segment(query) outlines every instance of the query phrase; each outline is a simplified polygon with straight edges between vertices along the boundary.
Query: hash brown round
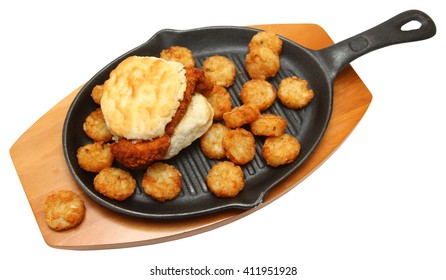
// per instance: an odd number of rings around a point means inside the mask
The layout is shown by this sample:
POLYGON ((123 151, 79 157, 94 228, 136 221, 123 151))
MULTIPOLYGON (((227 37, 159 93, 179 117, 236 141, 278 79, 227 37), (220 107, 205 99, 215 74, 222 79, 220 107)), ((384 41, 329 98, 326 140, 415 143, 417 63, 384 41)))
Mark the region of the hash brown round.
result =
POLYGON ((281 102, 287 107, 291 109, 299 109, 304 107, 313 99, 314 95, 313 90, 308 88, 308 81, 295 76, 282 79, 279 85, 278 90, 278 97, 281 102))
POLYGON ((223 119, 227 127, 232 128, 237 128, 254 121, 259 117, 260 113, 258 107, 250 104, 243 104, 243 105, 236 107, 232 108, 230 111, 223 114, 223 119))
POLYGON ((213 84, 218 86, 222 86, 226 88, 233 84, 236 76, 236 68, 234 62, 225 56, 219 55, 209 56, 203 63, 202 68, 204 70, 205 78, 213 84))
POLYGON ((169 48, 162 50, 160 54, 160 58, 170 61, 174 61, 178 62, 182 64, 186 67, 195 67, 195 62, 194 57, 190 49, 187 48, 182 46, 170 46, 169 48))
POLYGON ((213 159, 221 159, 227 157, 222 143, 224 137, 229 130, 230 132, 230 128, 220 123, 214 123, 208 130, 200 139, 200 147, 206 157, 213 159))
POLYGON ((224 162, 219 162, 213 165, 206 178, 208 188, 212 193, 218 197, 235 197, 238 193, 244 189, 244 175, 241 167, 236 165, 229 161, 222 161, 224 162))
POLYGON ((111 150, 110 144, 101 142, 95 142, 93 143, 89 143, 85 145, 78 148, 76 156, 77 156, 79 166, 83 169, 90 172, 98 172, 105 168, 109 167, 113 164, 114 156, 111 150))
POLYGON ((267 137, 262 148, 262 155, 268 165, 275 167, 282 165, 288 164, 292 162, 296 159, 299 154, 301 147, 300 143, 296 138, 289 134, 284 133, 280 136, 276 137, 267 137))
POLYGON ((255 139, 252 133, 242 128, 237 128, 231 130, 227 132, 223 138, 222 144, 227 158, 234 163, 239 165, 243 165, 249 162, 254 159, 256 151, 255 139))
POLYGON ((95 141, 100 142, 107 142, 111 140, 113 136, 109 130, 106 124, 101 108, 97 108, 97 109, 89 114, 85 120, 83 124, 83 129, 87 136, 95 141))
POLYGON ((280 68, 280 59, 279 55, 272 50, 266 47, 261 46, 249 51, 246 57, 245 63, 245 67, 251 79, 261 79, 265 80, 272 77, 276 75, 280 68))
POLYGON ((126 199, 131 196, 134 192, 136 187, 136 181, 129 172, 119 168, 113 167, 109 167, 102 170, 95 176, 94 181, 94 188, 100 193, 105 196, 115 200, 122 201, 126 199))
POLYGON ((287 124, 287 120, 283 117, 279 115, 266 113, 260 115, 258 119, 248 125, 250 125, 250 130, 254 135, 259 136, 279 136, 283 134, 286 128, 287 124))
POLYGON ((240 98, 244 104, 251 104, 257 106, 261 112, 264 111, 273 105, 277 95, 275 88, 268 81, 260 79, 254 79, 250 80, 243 84, 242 88, 240 91, 240 98))
POLYGON ((60 190, 48 195, 44 203, 44 210, 45 220, 49 227, 57 231, 66 230, 75 227, 81 223, 85 215, 85 207, 84 202, 80 196, 73 191, 65 190, 60 190))
POLYGON ((180 172, 172 165, 166 163, 160 162, 156 162, 149 166, 143 176, 142 181, 142 185, 144 192, 153 198, 159 201, 163 202, 174 199, 180 194, 182 186, 182 176, 180 172))

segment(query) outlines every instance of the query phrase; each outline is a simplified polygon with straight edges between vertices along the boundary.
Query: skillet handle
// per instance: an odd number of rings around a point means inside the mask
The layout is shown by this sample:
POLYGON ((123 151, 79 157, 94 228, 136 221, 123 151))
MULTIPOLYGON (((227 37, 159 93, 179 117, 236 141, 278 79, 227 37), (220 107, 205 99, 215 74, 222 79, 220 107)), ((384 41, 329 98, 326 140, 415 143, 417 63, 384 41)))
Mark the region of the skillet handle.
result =
POLYGON ((364 32, 326 48, 316 51, 331 81, 334 81, 335 77, 344 66, 357 58, 370 52, 391 45, 422 40, 430 38, 436 34, 436 26, 432 19, 426 14, 418 10, 408 10, 364 32), (412 21, 418 21, 421 25, 419 28, 405 31, 401 29, 403 26, 412 21))

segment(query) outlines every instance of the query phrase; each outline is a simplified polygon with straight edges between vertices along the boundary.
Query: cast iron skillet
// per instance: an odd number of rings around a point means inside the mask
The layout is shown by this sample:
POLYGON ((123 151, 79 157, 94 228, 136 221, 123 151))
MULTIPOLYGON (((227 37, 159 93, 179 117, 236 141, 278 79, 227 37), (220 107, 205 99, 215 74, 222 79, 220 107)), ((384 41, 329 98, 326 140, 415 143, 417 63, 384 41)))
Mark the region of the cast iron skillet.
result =
POLYGON ((237 75, 235 84, 229 89, 234 106, 241 105, 237 96, 241 87, 249 78, 244 68, 244 62, 249 40, 260 30, 243 27, 208 27, 189 30, 161 30, 145 43, 119 57, 97 73, 80 91, 70 106, 63 126, 63 147, 66 160, 70 170, 78 184, 93 200, 107 208, 123 214, 139 217, 162 219, 182 218, 196 216, 232 208, 248 209, 261 203, 268 191, 298 168, 310 155, 318 144, 324 133, 330 119, 333 101, 333 84, 338 73, 344 66, 360 56, 377 49, 395 44, 426 39, 435 35, 437 29, 432 19, 422 11, 411 10, 402 13, 379 25, 360 34, 321 50, 310 50, 282 37, 283 47, 281 58, 281 68, 277 76, 269 80, 276 88, 282 78, 295 75, 308 80, 310 87, 315 91, 315 97, 308 106, 300 110, 291 110, 284 107, 277 100, 269 112, 283 115, 288 121, 287 132, 297 137, 301 143, 302 149, 296 161, 289 165, 273 168, 266 165, 261 156, 262 138, 256 138, 257 154, 252 162, 243 167, 245 178, 245 188, 236 198, 217 198, 207 190, 205 178, 210 169, 217 161, 207 159, 202 153, 197 141, 174 158, 168 161, 179 169, 183 176, 183 188, 179 197, 169 202, 160 203, 147 196, 139 185, 143 172, 132 172, 139 184, 133 196, 122 202, 109 199, 96 192, 93 185, 94 173, 86 172, 79 167, 76 156, 77 148, 92 141, 83 132, 82 125, 85 119, 97 106, 92 100, 90 94, 94 86, 104 83, 112 69, 125 58, 132 55, 147 56, 159 56, 160 51, 173 45, 182 45, 192 50, 198 69, 209 55, 225 55, 232 59, 241 75, 237 75), (418 21, 421 25, 417 30, 402 31, 401 27, 411 21, 418 21))

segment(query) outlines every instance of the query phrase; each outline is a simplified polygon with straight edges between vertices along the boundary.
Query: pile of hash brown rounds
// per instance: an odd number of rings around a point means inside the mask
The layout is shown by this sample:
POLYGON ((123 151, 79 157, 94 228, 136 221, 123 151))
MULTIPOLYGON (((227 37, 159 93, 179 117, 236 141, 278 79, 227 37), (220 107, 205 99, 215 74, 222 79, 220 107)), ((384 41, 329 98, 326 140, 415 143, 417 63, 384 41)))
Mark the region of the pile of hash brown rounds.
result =
MULTIPOLYGON (((267 164, 274 167, 291 163, 296 159, 300 151, 300 143, 295 137, 285 132, 287 121, 283 116, 264 112, 278 99, 284 106, 293 109, 301 109, 312 100, 314 93, 308 86, 307 81, 295 76, 283 78, 276 90, 268 80, 276 75, 280 68, 280 56, 282 49, 282 41, 276 34, 262 30, 253 36, 249 44, 244 66, 251 79, 243 84, 238 97, 242 105, 234 107, 228 88, 234 84, 237 74, 234 62, 224 55, 216 55, 206 58, 202 65, 205 78, 214 85, 212 92, 203 94, 211 105, 214 111, 213 123, 206 133, 199 139, 201 150, 207 158, 219 161, 210 169, 206 179, 208 188, 216 197, 234 197, 244 189, 244 175, 241 167, 253 160, 256 152, 255 137, 261 137, 264 141, 261 155, 267 164)), ((81 168, 89 172, 97 173, 94 179, 94 188, 104 196, 120 201, 127 199, 134 193, 137 183, 130 172, 113 165, 114 159, 110 146, 113 140, 113 136, 108 129, 100 107, 103 85, 96 85, 91 94, 92 99, 100 106, 85 119, 83 129, 92 142, 77 149, 78 162, 81 168)), ((145 193, 158 201, 162 202, 174 199, 180 194, 182 186, 182 176, 176 167, 159 160, 148 167, 142 178, 141 185, 145 193)), ((196 67, 192 51, 182 46, 172 46, 160 52, 160 58, 179 62, 186 66, 196 67)), ((76 221, 65 227, 61 226, 55 227, 50 225, 53 229, 60 230, 75 226, 81 221, 76 221)), ((51 206, 44 205, 46 216, 50 218, 51 206)), ((83 217, 85 210, 82 202, 81 212, 83 217)))
MULTIPOLYGON (((264 113, 278 98, 283 105, 292 109, 299 109, 307 105, 313 98, 313 91, 308 88, 307 81, 294 76, 282 79, 277 90, 267 79, 274 77, 280 69, 281 39, 274 33, 263 31, 254 35, 249 43, 245 63, 245 68, 251 79, 244 83, 238 95, 242 105, 233 106, 228 88, 233 85, 237 75, 236 67, 233 61, 224 55, 215 55, 207 57, 202 64, 205 78, 214 85, 212 91, 203 94, 211 105, 214 111, 213 123, 206 133, 199 139, 201 150, 206 157, 220 161, 211 168, 207 177, 207 186, 212 193, 219 197, 235 197, 244 187, 244 177, 241 167, 253 160, 256 152, 255 136, 265 137, 261 155, 267 164, 274 167, 291 163, 296 159, 300 151, 300 143, 295 137, 284 132, 288 123, 285 118, 279 115, 264 113)), ((111 134, 108 130, 100 106, 85 119, 84 131, 94 142, 79 148, 77 154, 80 167, 87 171, 98 173, 94 180, 94 188, 104 196, 121 201, 126 199, 132 195, 137 185, 135 180, 129 172, 112 166, 114 159, 110 149, 111 134)), ((155 199, 162 202, 174 199, 180 194, 182 185, 181 174, 175 166, 159 161, 148 167, 143 176, 141 185, 145 193, 155 199)), ((161 51, 159 58, 179 62, 186 66, 195 67, 195 60, 191 50, 183 46, 172 46, 161 51)), ((101 98, 103 85, 97 85, 93 90, 91 96, 99 106, 101 98)))
POLYGON ((297 158, 301 147, 299 141, 292 135, 285 133, 287 121, 283 116, 264 112, 272 106, 277 98, 285 106, 291 109, 299 109, 305 107, 313 98, 314 94, 312 90, 308 88, 308 82, 295 76, 282 79, 277 90, 267 79, 274 77, 280 69, 280 56, 282 49, 282 41, 276 34, 266 31, 255 34, 249 43, 245 63, 245 69, 251 79, 243 84, 238 96, 242 105, 234 107, 232 103, 227 88, 233 84, 236 74, 229 75, 235 67, 233 62, 225 57, 211 57, 205 60, 203 67, 206 77, 211 76, 214 87, 213 91, 206 97, 214 109, 214 123, 200 139, 200 146, 205 156, 211 159, 221 160, 212 167, 207 177, 207 186, 212 193, 219 197, 235 197, 244 187, 244 177, 241 167, 254 159, 256 151, 255 136, 265 138, 262 150, 262 157, 268 165, 275 167, 291 163, 297 158))

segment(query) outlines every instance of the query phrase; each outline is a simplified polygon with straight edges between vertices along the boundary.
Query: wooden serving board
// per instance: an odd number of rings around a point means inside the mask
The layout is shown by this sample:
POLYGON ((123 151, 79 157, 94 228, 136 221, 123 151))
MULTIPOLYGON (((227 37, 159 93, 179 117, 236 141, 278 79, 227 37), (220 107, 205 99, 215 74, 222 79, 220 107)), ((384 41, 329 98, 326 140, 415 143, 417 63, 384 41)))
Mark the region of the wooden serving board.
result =
MULTIPOLYGON (((95 202, 84 193, 74 180, 68 168, 63 154, 62 141, 63 123, 69 106, 80 89, 77 89, 53 107, 23 134, 9 150, 19 177, 45 242, 51 247, 69 249, 96 249, 117 248, 153 244, 182 238, 205 232, 230 223, 250 214, 274 201, 296 186, 326 160, 343 142, 364 115, 372 99, 372 95, 352 68, 348 65, 336 78, 334 90, 334 106, 331 120, 322 141, 309 159, 295 172, 280 184, 274 187, 259 206, 248 210, 230 210, 198 217, 178 220, 154 220, 131 217, 108 210, 95 202), (49 194, 60 189, 74 190, 85 200, 86 215, 83 221, 78 227, 62 232, 54 231, 47 226, 43 212, 44 201, 49 194)), ((254 27, 275 32, 311 49, 321 49, 334 43, 320 26, 312 24, 276 24, 274 25, 259 25, 254 27)))

